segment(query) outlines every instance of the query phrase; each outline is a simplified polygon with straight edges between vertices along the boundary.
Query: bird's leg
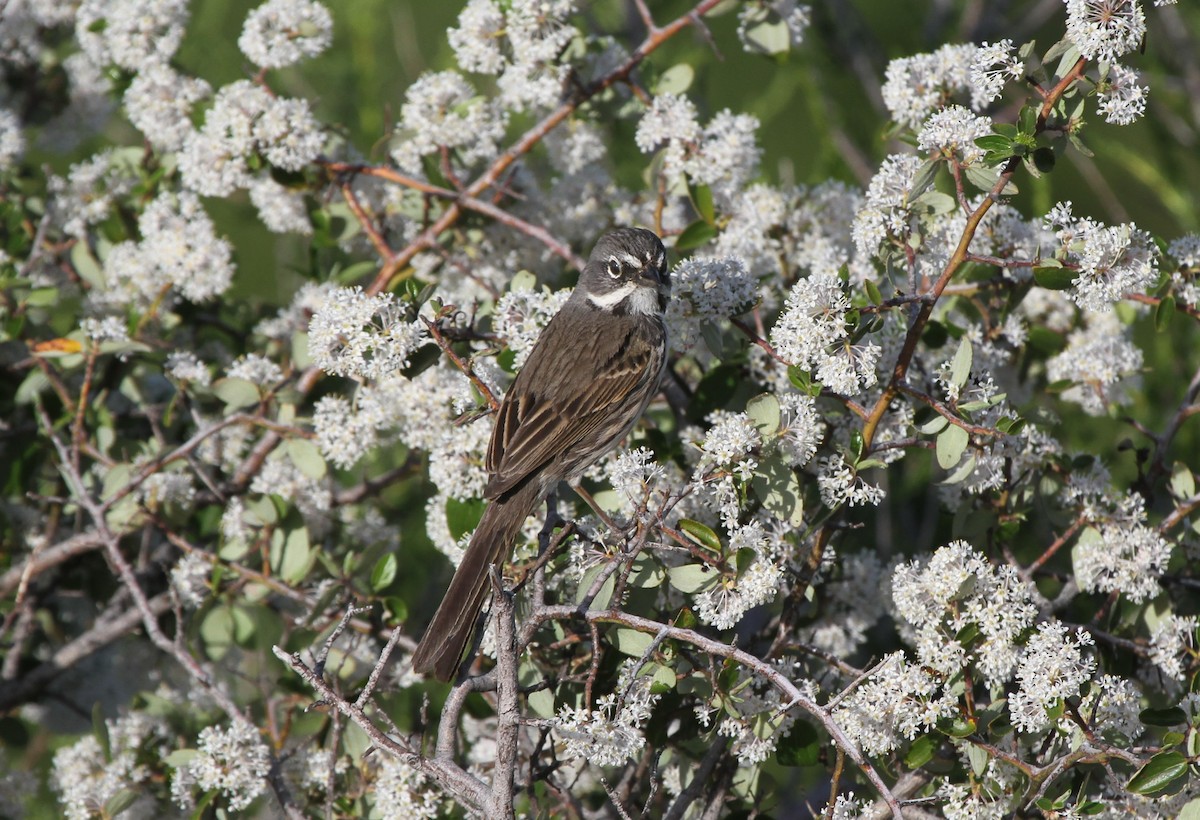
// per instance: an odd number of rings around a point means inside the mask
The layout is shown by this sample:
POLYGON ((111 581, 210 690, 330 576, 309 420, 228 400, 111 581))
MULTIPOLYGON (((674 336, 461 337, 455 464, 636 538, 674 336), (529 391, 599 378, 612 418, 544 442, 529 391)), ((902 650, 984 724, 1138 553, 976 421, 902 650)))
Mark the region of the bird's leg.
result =
POLYGON ((540 559, 549 546, 553 530, 561 521, 557 508, 557 488, 551 489, 546 498, 547 511, 544 525, 538 536, 538 558, 540 559))
POLYGON ((588 491, 578 482, 569 484, 574 491, 591 509, 602 522, 612 531, 619 533, 623 536, 629 532, 636 524, 635 520, 619 524, 603 510, 588 491))

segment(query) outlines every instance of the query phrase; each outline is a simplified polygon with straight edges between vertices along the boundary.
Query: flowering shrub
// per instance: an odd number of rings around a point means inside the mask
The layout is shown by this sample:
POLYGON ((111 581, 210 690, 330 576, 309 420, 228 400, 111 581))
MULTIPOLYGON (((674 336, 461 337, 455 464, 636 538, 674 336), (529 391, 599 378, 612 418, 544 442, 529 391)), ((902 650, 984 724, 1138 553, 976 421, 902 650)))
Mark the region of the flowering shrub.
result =
POLYGON ((333 817, 703 816, 810 809, 830 817, 1193 816, 1200 814, 1197 441, 1200 238, 1182 150, 1177 171, 1138 161, 1117 128, 1152 119, 1162 141, 1194 142, 1196 12, 1163 0, 1066 0, 1049 21, 1057 41, 1021 43, 1021 20, 974 20, 980 34, 872 68, 852 52, 840 57, 889 116, 888 156, 873 165, 845 135, 830 140, 862 179, 792 184, 765 166, 755 96, 713 113, 694 79, 730 41, 754 55, 764 80, 795 77, 806 49, 844 27, 842 4, 700 0, 669 21, 644 2, 587 6, 574 0, 467 0, 444 38, 455 65, 422 73, 392 105, 397 117, 371 160, 278 72, 338 49, 334 15, 317 0, 270 0, 247 13, 237 45, 246 62, 241 78, 222 84, 185 70, 178 54, 192 21, 186 2, 9 0, 0 13, 0 344, 6 390, 0 398, 0 653, 0 814, 84 817, 218 811, 333 817), (472 671, 450 689, 412 675, 407 655, 482 512, 490 412, 556 310, 596 236, 617 223, 653 227, 673 252, 669 374, 641 425, 583 478, 615 525, 564 492, 528 523, 496 591, 472 671), (297 249, 295 278, 242 266, 238 236, 297 249), (1169 215, 1126 203, 1113 152, 1151 182, 1169 215), (288 305, 271 309, 234 291, 239 281, 291 281, 288 305), (1076 168, 1100 202, 1053 201, 1061 166, 1076 168), (666 56, 686 32, 700 35, 689 59, 673 65, 666 56), (259 218, 252 226, 219 215, 246 201, 259 218), (1161 49, 1191 60, 1174 74, 1161 49))

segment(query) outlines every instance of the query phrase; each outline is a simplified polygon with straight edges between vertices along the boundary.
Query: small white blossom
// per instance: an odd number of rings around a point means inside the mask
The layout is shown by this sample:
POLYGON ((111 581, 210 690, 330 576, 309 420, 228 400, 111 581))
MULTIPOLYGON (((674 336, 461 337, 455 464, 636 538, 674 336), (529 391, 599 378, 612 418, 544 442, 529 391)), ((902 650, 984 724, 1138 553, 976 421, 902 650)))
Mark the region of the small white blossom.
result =
POLYGON ((667 305, 666 320, 671 347, 680 350, 688 350, 699 341, 702 324, 732 317, 746 310, 757 300, 757 283, 739 258, 707 259, 693 257, 682 262, 671 274, 672 298, 667 305))
POLYGON ((1093 313, 1085 317, 1086 326, 1072 331, 1068 337, 1067 347, 1047 362, 1047 376, 1050 381, 1070 380, 1076 384, 1062 393, 1064 400, 1076 402, 1090 415, 1103 415, 1109 407, 1128 403, 1141 382, 1137 377, 1143 366, 1143 354, 1130 337, 1130 328, 1122 324, 1114 313, 1093 313))
POLYGON ((992 121, 987 117, 977 116, 961 105, 951 105, 935 113, 926 121, 918 136, 919 149, 928 152, 936 152, 948 157, 957 157, 962 166, 972 165, 983 157, 985 151, 975 145, 974 140, 991 133, 992 121))
POLYGON ((23 155, 25 150, 25 141, 22 129, 22 123, 15 113, 7 107, 0 106, 0 172, 13 167, 23 155))
POLYGON ((1166 569, 1173 546, 1154 529, 1137 522, 1113 522, 1101 526, 1098 530, 1089 528, 1081 537, 1074 551, 1074 564, 1080 588, 1086 591, 1112 592, 1118 591, 1133 602, 1140 603, 1157 594, 1160 589, 1158 579, 1166 569))
POLYGON ((389 756, 384 756, 375 775, 373 786, 374 810, 371 816, 386 820, 432 820, 440 816, 445 806, 445 800, 442 794, 423 773, 404 760, 389 756))
POLYGON ((901 651, 886 657, 877 669, 835 708, 834 717, 849 737, 859 743, 865 752, 872 755, 883 754, 899 746, 902 738, 910 739, 933 728, 939 720, 950 717, 958 711, 957 698, 943 688, 939 678, 919 665, 909 663, 901 651))
POLYGON ((265 226, 274 233, 295 233, 303 235, 311 235, 313 230, 306 208, 303 194, 291 191, 267 175, 262 175, 253 182, 249 189, 250 198, 265 226))
POLYGON ((983 103, 988 103, 1000 96, 1006 83, 1021 80, 1024 75, 1024 63, 1013 53, 1013 42, 1009 39, 1004 39, 994 43, 984 43, 978 47, 970 68, 970 80, 973 98, 983 103))
POLYGON ((424 341, 424 328, 416 322, 402 321, 402 310, 390 292, 371 296, 357 287, 336 289, 317 309, 309 322, 309 349, 315 364, 327 372, 336 375, 377 380, 385 379, 408 366, 410 356, 424 341))
POLYGON ((823 503, 830 508, 835 508, 844 503, 853 506, 867 505, 876 506, 884 499, 885 493, 882 488, 868 483, 858 474, 852 468, 841 455, 820 458, 817 477, 819 489, 823 503))
POLYGON ((279 365, 262 355, 251 353, 238 358, 227 370, 227 377, 242 379, 258 385, 264 390, 272 387, 283 379, 283 372, 279 365))
POLYGON ((88 339, 95 343, 108 341, 123 342, 129 341, 126 323, 120 317, 108 316, 101 319, 90 317, 84 318, 80 325, 81 330, 88 339))
POLYGON ((636 759, 646 743, 642 730, 658 697, 650 692, 652 677, 635 675, 632 661, 622 666, 617 692, 602 696, 597 701, 597 708, 561 706, 554 720, 554 732, 564 743, 564 756, 569 759, 581 759, 600 766, 617 766, 636 759))
POLYGON ((406 100, 401 107, 398 135, 400 141, 392 151, 392 156, 400 167, 410 174, 422 174, 421 157, 435 153, 442 147, 453 150, 464 165, 469 166, 490 160, 497 153, 499 140, 504 136, 508 114, 493 101, 480 97, 468 81, 454 71, 424 73, 406 92, 406 100))
POLYGON ((707 433, 701 446, 703 453, 701 464, 747 471, 753 469, 753 460, 749 458, 750 454, 762 444, 762 435, 747 414, 718 411, 709 416, 709 420, 713 425, 707 433))
POLYGON ((1081 54, 1090 60, 1112 63, 1117 58, 1140 47, 1146 31, 1144 13, 1138 0, 1065 0, 1067 19, 1066 30, 1067 36, 1076 46, 1081 54))
POLYGON ((1049 725, 1048 710, 1063 698, 1077 696, 1084 681, 1090 679, 1095 669, 1095 660, 1084 651, 1094 643, 1089 633, 1079 630, 1071 637, 1066 626, 1058 621, 1040 623, 1037 632, 1029 639, 1015 674, 1020 688, 1009 697, 1009 710, 1013 725, 1021 732, 1040 731, 1049 725))
POLYGON ((729 551, 732 556, 744 549, 752 550, 753 555, 748 566, 736 574, 723 575, 713 584, 695 597, 696 613, 700 620, 719 629, 729 629, 735 626, 751 608, 770 602, 777 597, 782 570, 769 556, 767 537, 761 524, 754 522, 733 531, 730 537, 729 551))
POLYGON ((181 42, 188 16, 187 0, 156 0, 152 3, 141 0, 83 0, 75 17, 75 34, 82 50, 95 65, 102 68, 113 64, 130 71, 136 72, 153 65, 164 65, 173 55, 181 42))
POLYGON ((493 320, 496 333, 505 339, 509 348, 515 354, 514 366, 519 369, 523 365, 544 328, 570 297, 571 289, 549 292, 543 289, 531 289, 506 292, 495 304, 493 320))
MULTIPOLYGON (((884 102, 894 120, 915 130, 932 112, 945 105, 953 95, 972 88, 970 77, 978 48, 973 45, 948 44, 933 52, 895 59, 888 64, 882 92, 884 102)), ((981 101, 973 100, 973 107, 978 109, 981 101)))
POLYGON ((1047 228, 1055 231, 1055 236, 1066 253, 1066 261, 1078 266, 1078 274, 1073 284, 1073 297, 1079 306, 1088 310, 1108 310, 1128 292, 1140 292, 1153 283, 1157 273, 1158 251, 1150 235, 1130 223, 1109 227, 1089 218, 1073 216, 1070 201, 1056 204, 1045 218, 1047 228))
POLYGON ((321 398, 314 407, 313 424, 317 443, 323 456, 341 469, 349 469, 371 450, 378 440, 376 420, 368 413, 357 412, 344 397, 337 395, 328 395, 321 398))
POLYGON ((1128 125, 1142 117, 1145 111, 1149 87, 1139 85, 1137 72, 1114 62, 1109 66, 1108 75, 1101 84, 1098 93, 1099 102, 1098 109, 1108 123, 1121 125, 1128 125))
POLYGON ((1164 675, 1177 681, 1183 682, 1189 655, 1195 656, 1197 648, 1197 629, 1200 624, 1196 616, 1181 616, 1172 614, 1163 618, 1154 629, 1151 635, 1149 651, 1151 661, 1157 665, 1164 675))
POLYGON ((237 813, 247 808, 267 787, 266 779, 270 770, 270 754, 255 727, 242 721, 234 721, 226 731, 210 725, 201 731, 198 740, 198 754, 176 772, 176 777, 182 776, 184 782, 193 782, 203 791, 217 790, 229 800, 229 809, 237 813))
POLYGON ((655 462, 654 453, 645 447, 640 447, 622 452, 608 464, 608 476, 613 489, 625 496, 628 500, 635 504, 640 504, 662 473, 663 468, 655 462))
POLYGON ((171 583, 184 606, 194 609, 199 607, 211 596, 210 581, 212 574, 212 563, 200 552, 188 552, 178 560, 171 570, 171 583))
POLYGON ((64 816, 70 820, 90 820, 97 815, 97 810, 123 790, 140 791, 149 786, 153 773, 143 761, 147 755, 155 755, 165 750, 157 747, 165 741, 166 729, 143 712, 135 712, 122 717, 105 721, 109 744, 107 755, 94 734, 85 735, 73 744, 59 748, 54 755, 49 785, 58 793, 64 816))
POLYGON ((874 256, 886 239, 899 244, 906 242, 911 231, 912 205, 910 200, 915 176, 922 163, 919 157, 907 154, 893 154, 883 161, 868 187, 862 207, 856 215, 852 229, 852 233, 857 251, 865 256, 874 256))
POLYGON ((284 67, 321 53, 332 41, 332 19, 328 8, 314 0, 269 0, 248 14, 238 42, 239 48, 252 62, 263 68, 271 69, 284 67))
POLYGON ((165 63, 152 65, 135 75, 123 97, 123 107, 130 121, 158 151, 175 151, 181 148, 193 128, 189 116, 193 105, 211 94, 211 86, 202 79, 182 75, 165 63))
POLYGON ((189 351, 177 351, 168 355, 166 362, 165 369, 175 380, 192 384, 201 387, 207 387, 211 382, 211 375, 209 370, 199 358, 189 351))
POLYGON ((195 499, 196 491, 194 479, 190 474, 179 472, 159 472, 148 477, 137 489, 137 498, 149 509, 159 509, 168 504, 190 509, 195 499))
POLYGON ((505 18, 497 0, 470 0, 459 14, 457 26, 447 31, 448 41, 454 51, 462 70, 487 74, 498 74, 505 65, 505 59, 501 48, 505 25, 505 18))

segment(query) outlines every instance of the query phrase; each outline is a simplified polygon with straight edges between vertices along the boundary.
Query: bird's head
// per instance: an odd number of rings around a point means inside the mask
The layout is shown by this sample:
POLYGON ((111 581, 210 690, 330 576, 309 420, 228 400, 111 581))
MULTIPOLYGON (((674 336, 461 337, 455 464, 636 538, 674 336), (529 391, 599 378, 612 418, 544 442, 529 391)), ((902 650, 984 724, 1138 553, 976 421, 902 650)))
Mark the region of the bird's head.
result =
POLYGON ((619 228, 602 236, 597 242, 580 278, 578 288, 592 307, 618 314, 640 313, 647 314, 658 314, 665 310, 670 285, 664 245, 653 232, 639 228, 619 228))

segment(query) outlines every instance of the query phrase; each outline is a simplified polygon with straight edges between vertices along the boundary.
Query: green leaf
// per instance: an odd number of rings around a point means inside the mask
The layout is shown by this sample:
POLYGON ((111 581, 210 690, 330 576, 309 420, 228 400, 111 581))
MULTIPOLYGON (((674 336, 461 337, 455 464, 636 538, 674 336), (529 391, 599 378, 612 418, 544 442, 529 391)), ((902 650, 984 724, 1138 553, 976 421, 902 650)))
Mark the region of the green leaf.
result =
POLYGON ((510 293, 533 291, 537 286, 537 280, 536 275, 529 271, 523 269, 515 274, 510 281, 509 286, 510 293))
POLYGON ((763 461, 752 476, 751 487, 765 509, 779 519, 797 527, 803 522, 803 495, 799 480, 794 470, 777 455, 772 455, 763 461))
POLYGON ((1035 281, 1039 286, 1051 290, 1065 290, 1070 288, 1077 276, 1077 272, 1066 268, 1060 267, 1038 266, 1033 271, 1035 281))
POLYGON ((377 594, 392 584, 397 574, 398 562, 395 554, 389 552, 378 559, 372 571, 370 578, 370 589, 377 594))
POLYGON ((959 463, 966 448, 969 443, 969 435, 966 430, 956 425, 950 425, 937 436, 936 443, 936 456, 939 466, 945 470, 949 470, 959 463))
POLYGON ((988 753, 980 747, 974 744, 967 744, 967 751, 968 759, 973 773, 977 776, 982 776, 986 770, 990 759, 988 753))
POLYGON ((1139 717, 1142 723, 1150 726, 1169 727, 1187 723, 1188 718, 1184 710, 1176 706, 1167 708, 1148 708, 1141 711, 1139 717))
POLYGON ((315 560, 310 544, 307 527, 299 527, 288 532, 285 538, 277 530, 272 539, 271 558, 271 567, 276 574, 289 583, 296 583, 303 580, 315 560))
POLYGON ((92 728, 105 761, 111 763, 112 757, 110 736, 108 729, 107 724, 104 718, 101 702, 97 701, 93 704, 92 715, 92 728))
POLYGON ((252 382, 241 378, 222 378, 215 382, 212 389, 214 394, 226 404, 227 410, 232 411, 257 404, 261 397, 259 386, 252 382))
POLYGON ((140 791, 124 788, 118 791, 109 798, 105 803, 103 807, 103 816, 106 818, 116 817, 128 809, 136 802, 140 795, 140 791))
POLYGON ((746 411, 749 416, 762 435, 769 436, 777 432, 780 426, 781 412, 779 401, 775 395, 770 393, 765 393, 754 397, 747 403, 746 411))
POLYGON ((1187 769, 1187 757, 1178 751, 1164 751, 1155 755, 1134 774, 1126 786, 1129 791, 1139 794, 1146 795, 1164 791, 1177 779, 1186 775, 1187 769))
POLYGON ((971 371, 973 353, 970 340, 964 335, 951 363, 950 374, 950 381, 954 386, 962 388, 966 383, 971 371))
POLYGON ((292 462, 306 477, 318 480, 324 478, 327 472, 327 465, 319 450, 313 441, 303 438, 290 438, 286 444, 286 450, 289 458, 292 462))
POLYGON ((1200 820, 1200 797, 1190 801, 1182 807, 1177 817, 1177 820, 1200 820))
POLYGON ((971 453, 967 458, 963 460, 958 466, 942 483, 949 486, 960 483, 968 478, 973 472, 976 466, 977 458, 976 453, 971 453))
POLYGON ((163 758, 164 762, 171 767, 178 769, 183 767, 192 761, 199 754, 196 749, 186 748, 184 749, 178 749, 171 752, 163 758))
POLYGON ((796 767, 803 766, 813 766, 818 763, 823 744, 817 731, 808 723, 804 721, 797 721, 786 736, 780 739, 776 746, 776 760, 780 765, 796 767))
POLYGON ((934 435, 946 428, 949 423, 948 419, 940 414, 936 414, 928 421, 917 426, 917 430, 921 433, 927 435, 934 435))
POLYGON ((548 689, 544 689, 530 693, 527 697, 527 702, 531 711, 537 716, 544 719, 552 718, 554 714, 554 697, 552 692, 548 689))
POLYGON ((913 178, 910 188, 909 197, 914 198, 918 197, 930 187, 934 181, 940 165, 939 161, 935 159, 928 159, 919 167, 913 178))
POLYGON ((686 594, 692 594, 706 589, 714 584, 720 576, 720 573, 704 564, 687 564, 667 569, 667 576, 671 586, 686 594))
POLYGON ((791 33, 787 24, 777 12, 768 7, 756 7, 750 6, 750 13, 741 18, 743 34, 742 38, 747 51, 754 51, 768 55, 786 54, 791 48, 791 33))
POLYGON ((679 234, 674 245, 675 250, 680 251, 693 249, 705 244, 717 236, 718 231, 714 226, 703 220, 699 220, 692 223, 679 234))
POLYGON ((1195 477, 1188 465, 1182 462, 1178 461, 1173 464, 1170 485, 1171 494, 1180 500, 1188 499, 1196 494, 1195 477))
POLYGON ((716 555, 720 555, 722 551, 720 539, 714 531, 703 523, 689 519, 680 519, 679 528, 695 542, 716 555))
POLYGON ((1159 301, 1155 309, 1154 320, 1156 331, 1160 333, 1168 329, 1172 319, 1176 311, 1176 301, 1174 297, 1169 295, 1159 301))
POLYGON ((877 284, 871 279, 867 279, 864 283, 864 288, 869 301, 872 305, 878 305, 882 304, 884 300, 877 284))
POLYGON ((472 499, 463 501, 449 497, 446 502, 446 520, 451 535, 456 541, 467 533, 472 531, 477 527, 486 507, 486 502, 482 499, 472 499))
POLYGON ((964 719, 960 717, 956 717, 948 720, 940 721, 937 728, 948 736, 961 739, 971 735, 976 729, 976 721, 964 719))
POLYGON ((621 652, 632 657, 639 658, 643 656, 652 644, 654 637, 647 633, 627 628, 618 628, 611 635, 610 639, 615 647, 621 652))
POLYGON ((678 63, 664 70, 654 84, 653 88, 655 96, 666 94, 683 94, 691 85, 695 76, 695 72, 692 66, 686 63, 678 63))
POLYGON ((974 142, 976 146, 986 151, 1005 152, 1011 152, 1011 148, 1012 142, 1010 138, 997 134, 990 134, 975 139, 974 142))
POLYGON ((904 763, 907 768, 914 769, 919 768, 932 759, 939 744, 938 740, 932 735, 924 735, 914 740, 904 758, 904 763))
POLYGON ((689 184, 689 196, 698 214, 706 223, 713 225, 715 221, 715 214, 712 191, 710 186, 689 184))

